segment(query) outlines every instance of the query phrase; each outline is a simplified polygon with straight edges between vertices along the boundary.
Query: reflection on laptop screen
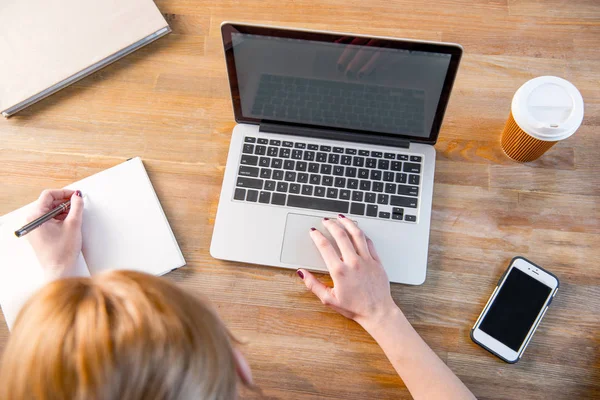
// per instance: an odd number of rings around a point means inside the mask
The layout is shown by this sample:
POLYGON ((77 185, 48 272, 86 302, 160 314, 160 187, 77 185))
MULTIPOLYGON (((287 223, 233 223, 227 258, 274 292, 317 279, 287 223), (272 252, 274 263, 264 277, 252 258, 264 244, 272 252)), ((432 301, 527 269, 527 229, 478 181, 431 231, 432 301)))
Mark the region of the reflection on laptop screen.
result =
POLYGON ((232 40, 243 116, 265 120, 298 123, 420 137, 429 137, 451 58, 451 54, 413 51, 369 46, 369 39, 364 39, 365 44, 333 43, 233 33, 232 40))

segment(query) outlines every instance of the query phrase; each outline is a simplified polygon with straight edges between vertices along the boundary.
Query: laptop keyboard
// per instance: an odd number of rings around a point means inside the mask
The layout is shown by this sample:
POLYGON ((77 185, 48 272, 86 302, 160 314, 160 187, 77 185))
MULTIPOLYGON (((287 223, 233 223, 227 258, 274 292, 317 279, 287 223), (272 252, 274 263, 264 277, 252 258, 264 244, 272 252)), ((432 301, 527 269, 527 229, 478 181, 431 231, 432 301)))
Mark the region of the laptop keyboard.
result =
POLYGON ((423 156, 394 151, 390 152, 371 151, 348 147, 337 147, 300 142, 285 141, 245 136, 236 182, 234 200, 268 205, 283 206, 347 214, 398 221, 417 222, 423 156))
POLYGON ((381 132, 401 132, 405 134, 422 134, 424 129, 424 91, 419 89, 387 87, 378 85, 349 82, 338 82, 325 80, 263 74, 261 78, 251 112, 253 116, 260 118, 343 127, 381 132))

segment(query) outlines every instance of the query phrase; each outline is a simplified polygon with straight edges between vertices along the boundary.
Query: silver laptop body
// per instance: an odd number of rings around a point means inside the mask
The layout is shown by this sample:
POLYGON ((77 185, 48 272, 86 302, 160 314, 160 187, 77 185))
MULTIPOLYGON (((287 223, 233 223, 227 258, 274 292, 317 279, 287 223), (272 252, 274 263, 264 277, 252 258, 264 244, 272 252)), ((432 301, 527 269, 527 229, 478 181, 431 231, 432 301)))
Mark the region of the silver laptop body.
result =
POLYGON ((424 42, 223 22, 222 32, 235 116, 237 123, 233 131, 210 250, 214 258, 292 269, 303 268, 318 271, 328 271, 309 235, 312 226, 327 234, 321 223, 323 217, 334 218, 341 213, 354 220, 374 243, 391 282, 419 285, 425 281, 426 275, 435 164, 435 144, 463 49, 455 44, 424 42))

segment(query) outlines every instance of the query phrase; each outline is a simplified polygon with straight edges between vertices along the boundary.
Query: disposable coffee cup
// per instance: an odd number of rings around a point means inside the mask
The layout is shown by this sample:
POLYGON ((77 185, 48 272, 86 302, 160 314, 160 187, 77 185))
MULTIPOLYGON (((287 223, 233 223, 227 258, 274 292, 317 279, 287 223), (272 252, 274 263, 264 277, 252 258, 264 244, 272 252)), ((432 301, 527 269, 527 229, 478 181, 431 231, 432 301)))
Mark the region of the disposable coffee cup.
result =
POLYGON ((510 159, 522 162, 529 162, 537 159, 558 142, 563 140, 573 135, 582 123, 584 112, 584 104, 581 94, 573 84, 562 78, 551 76, 542 76, 530 80, 520 87, 515 94, 512 101, 510 115, 502 133, 501 144, 503 150, 510 159))

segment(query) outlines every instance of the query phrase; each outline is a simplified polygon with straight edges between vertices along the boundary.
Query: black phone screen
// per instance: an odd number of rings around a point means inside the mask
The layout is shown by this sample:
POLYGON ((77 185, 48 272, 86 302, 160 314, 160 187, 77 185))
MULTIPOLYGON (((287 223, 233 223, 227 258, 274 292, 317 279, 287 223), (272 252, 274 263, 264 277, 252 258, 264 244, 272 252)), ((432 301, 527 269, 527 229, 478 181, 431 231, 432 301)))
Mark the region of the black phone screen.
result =
POLYGON ((516 268, 512 268, 500 290, 480 325, 479 329, 491 336, 513 350, 518 352, 528 333, 545 303, 552 289, 548 286, 516 268))

